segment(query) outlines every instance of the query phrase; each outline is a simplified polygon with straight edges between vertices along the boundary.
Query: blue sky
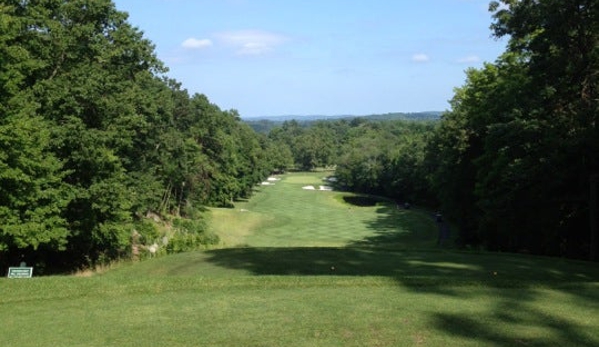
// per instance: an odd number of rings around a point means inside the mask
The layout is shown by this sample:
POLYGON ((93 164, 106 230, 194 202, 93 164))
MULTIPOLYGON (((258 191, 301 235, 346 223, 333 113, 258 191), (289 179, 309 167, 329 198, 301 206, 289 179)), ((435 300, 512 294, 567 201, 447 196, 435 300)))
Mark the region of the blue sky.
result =
POLYGON ((481 67, 483 62, 493 62, 505 49, 505 40, 492 39, 490 30, 491 16, 487 9, 490 0, 114 0, 117 9, 130 13, 129 22, 140 29, 155 46, 157 55, 169 69, 168 76, 177 80, 191 93, 203 93, 222 109, 236 109, 244 118, 283 115, 363 115, 392 112, 445 111, 454 88, 464 84, 466 68, 481 67))

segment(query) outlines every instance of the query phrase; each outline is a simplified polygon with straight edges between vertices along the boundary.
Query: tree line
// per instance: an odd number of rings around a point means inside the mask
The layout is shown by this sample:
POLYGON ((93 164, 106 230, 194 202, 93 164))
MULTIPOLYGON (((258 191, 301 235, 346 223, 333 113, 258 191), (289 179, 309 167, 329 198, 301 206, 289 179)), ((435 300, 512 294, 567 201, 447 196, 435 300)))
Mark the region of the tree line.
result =
POLYGON ((505 0, 489 5, 493 15, 492 31, 496 38, 508 37, 507 50, 494 63, 477 70, 468 70, 466 84, 457 90, 451 102, 452 110, 447 113, 433 142, 433 187, 439 191, 442 208, 459 223, 464 242, 482 243, 492 250, 523 251, 540 254, 597 259, 597 178, 599 164, 599 2, 588 0, 562 1, 505 0))
POLYGON ((271 171, 271 147, 265 136, 256 133, 242 121, 235 110, 222 110, 200 94, 191 95, 176 81, 165 77, 166 69, 156 57, 153 46, 138 29, 128 23, 126 14, 118 11, 110 0, 1 0, 0 5, 0 265, 15 265, 22 259, 37 267, 36 273, 89 266, 131 254, 131 243, 167 245, 169 250, 182 250, 215 241, 199 220, 201 206, 228 206, 236 199, 249 196, 251 189, 271 171), (167 241, 144 217, 148 215, 190 220, 176 222, 167 241))
POLYGON ((318 122, 305 131, 297 123, 288 122, 270 131, 269 138, 288 150, 295 163, 305 169, 326 165, 336 165, 336 174, 346 189, 389 196, 396 199, 418 202, 439 210, 459 228, 458 245, 498 251, 520 252, 597 260, 598 245, 599 117, 599 3, 591 0, 560 1, 504 0, 491 2, 492 32, 496 38, 508 38, 507 49, 494 63, 485 63, 482 68, 466 70, 466 84, 455 90, 450 110, 444 113, 440 121, 431 123, 346 121, 318 122))

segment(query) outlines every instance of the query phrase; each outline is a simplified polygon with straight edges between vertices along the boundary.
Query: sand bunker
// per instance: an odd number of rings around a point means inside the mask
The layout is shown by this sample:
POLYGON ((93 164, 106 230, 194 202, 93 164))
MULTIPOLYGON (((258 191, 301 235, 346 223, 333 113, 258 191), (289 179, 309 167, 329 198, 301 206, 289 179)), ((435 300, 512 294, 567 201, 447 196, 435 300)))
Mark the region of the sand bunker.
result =
POLYGON ((270 177, 266 180, 269 181, 278 181, 281 179, 279 178, 274 177, 270 177))
MULTIPOLYGON (((319 188, 318 190, 325 191, 332 191, 332 187, 326 186, 319 186, 319 188)), ((317 190, 315 187, 311 185, 307 186, 302 187, 302 189, 307 190, 317 190)))

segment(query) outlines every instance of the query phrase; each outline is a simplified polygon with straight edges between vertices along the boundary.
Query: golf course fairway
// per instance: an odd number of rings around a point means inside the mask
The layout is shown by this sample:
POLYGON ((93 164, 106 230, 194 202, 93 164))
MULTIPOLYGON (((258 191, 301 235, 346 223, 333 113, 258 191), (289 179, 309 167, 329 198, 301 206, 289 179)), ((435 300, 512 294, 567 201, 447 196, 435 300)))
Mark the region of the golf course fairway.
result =
POLYGON ((89 276, 52 276, 27 279, 0 279, 0 347, 55 346, 324 346, 599 346, 599 264, 595 263, 525 255, 462 251, 437 245, 437 226, 429 211, 418 209, 403 210, 388 200, 327 190, 326 172, 280 174, 259 186, 251 200, 236 203, 235 208, 208 210, 210 229, 219 235, 222 244, 212 249, 159 257, 135 263, 126 262, 89 276))

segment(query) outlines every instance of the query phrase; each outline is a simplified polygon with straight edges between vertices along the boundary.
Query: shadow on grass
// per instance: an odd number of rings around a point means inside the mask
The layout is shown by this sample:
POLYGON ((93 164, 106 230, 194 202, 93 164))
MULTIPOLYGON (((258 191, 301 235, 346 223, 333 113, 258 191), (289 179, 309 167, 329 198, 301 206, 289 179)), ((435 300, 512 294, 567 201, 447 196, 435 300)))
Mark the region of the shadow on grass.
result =
POLYGON ((479 283, 494 287, 524 288, 543 284, 560 286, 573 282, 599 282, 599 266, 582 262, 549 259, 529 256, 486 253, 477 254, 465 252, 435 251, 401 251, 392 249, 361 247, 332 248, 328 247, 297 247, 295 248, 238 248, 211 250, 205 252, 207 261, 222 267, 246 271, 255 275, 297 275, 376 276, 392 278, 407 287, 425 285, 434 288, 441 294, 447 293, 443 289, 455 285, 479 283))
POLYGON ((343 196, 343 201, 348 204, 359 207, 375 206, 379 203, 386 201, 376 197, 360 195, 350 195, 346 196, 343 196))
MULTIPOLYGON (((495 290, 493 294, 496 298, 492 304, 491 314, 483 317, 469 316, 448 312, 434 312, 430 314, 431 325, 437 329, 452 335, 475 340, 485 346, 599 346, 599 335, 595 327, 590 324, 584 324, 563 318, 561 312, 556 310, 550 311, 529 305, 537 299, 536 291, 530 290, 495 290), (505 327, 513 326, 522 327, 517 333, 505 327), (526 330, 536 332, 532 334, 526 330)), ((572 286, 565 288, 561 288, 561 292, 572 298, 577 302, 566 307, 570 308, 577 306, 583 307, 596 306, 599 299, 599 294, 596 287, 576 288, 572 286)))
POLYGON ((428 216, 426 212, 400 209, 393 205, 385 204, 377 207, 376 214, 376 219, 368 222, 367 226, 372 232, 372 236, 367 237, 353 242, 350 246, 360 246, 391 247, 409 249, 435 248, 437 243, 437 226, 434 222, 433 218, 428 216))
MULTIPOLYGON (((511 333, 482 322, 480 318, 475 318, 449 313, 439 313, 433 314, 433 323, 436 328, 456 336, 475 339, 486 346, 596 346, 599 341, 588 334, 588 329, 561 318, 557 315, 551 315, 527 308, 527 317, 523 319, 515 317, 501 317, 500 321, 510 324, 517 323, 521 325, 536 329, 540 328, 552 332, 544 336, 527 336, 511 333)), ((516 304, 513 308, 518 309, 517 302, 511 302, 516 304)))
POLYGON ((487 346, 599 346, 599 334, 590 332, 592 324, 584 326, 577 322, 562 318, 560 312, 542 311, 536 306, 527 305, 537 299, 540 291, 550 290, 558 295, 565 294, 570 302, 565 308, 597 306, 599 302, 599 265, 590 263, 518 255, 483 253, 478 254, 436 250, 424 251, 403 251, 382 248, 353 246, 342 248, 241 248, 206 251, 208 261, 218 266, 245 271, 255 275, 358 276, 379 276, 393 279, 400 286, 411 292, 464 300, 474 299, 478 295, 490 296, 490 312, 476 316, 439 309, 428 314, 431 327, 443 333, 475 341, 487 346))
POLYGON ((376 219, 367 222, 373 236, 357 240, 346 247, 242 248, 212 250, 205 252, 206 257, 201 259, 221 267, 243 271, 254 275, 303 276, 373 276, 389 278, 408 291, 421 294, 461 300, 466 307, 470 299, 489 298, 488 307, 474 309, 476 314, 462 313, 440 308, 427 314, 430 327, 442 333, 468 339, 483 346, 599 346, 599 333, 594 331, 597 319, 590 319, 586 325, 566 315, 552 304, 552 310, 544 310, 540 304, 531 305, 538 300, 567 300, 564 309, 583 308, 585 312, 594 307, 599 308, 599 264, 513 254, 460 252, 436 248, 438 227, 433 218, 423 211, 397 209, 396 205, 361 199, 346 200, 357 208, 376 205, 376 219))

